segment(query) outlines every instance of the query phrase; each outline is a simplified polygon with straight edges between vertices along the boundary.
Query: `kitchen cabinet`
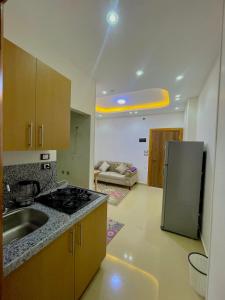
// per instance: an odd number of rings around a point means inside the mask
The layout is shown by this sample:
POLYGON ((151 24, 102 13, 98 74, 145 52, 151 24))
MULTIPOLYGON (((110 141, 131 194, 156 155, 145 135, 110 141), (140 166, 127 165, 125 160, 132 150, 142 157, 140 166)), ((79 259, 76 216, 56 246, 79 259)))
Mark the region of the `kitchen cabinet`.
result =
POLYGON ((12 151, 17 150, 36 150, 65 149, 69 146, 70 136, 70 105, 71 81, 17 46, 9 41, 5 39, 3 51, 4 82, 3 131, 4 150, 12 151))
POLYGON ((3 52, 4 58, 3 68, 4 74, 4 83, 3 95, 4 99, 3 108, 3 121, 4 150, 34 150, 35 146, 34 142, 35 136, 34 125, 35 127, 35 96, 36 64, 36 59, 32 56, 5 39, 4 42, 3 52))
POLYGON ((37 254, 4 279, 4 295, 3 300, 59 300, 65 299, 68 300, 74 300, 74 245, 73 247, 74 240, 73 236, 75 231, 69 230, 52 243, 37 254))
POLYGON ((100 267, 101 263, 104 258, 106 254, 106 239, 107 217, 107 203, 104 203, 85 218, 75 225, 75 238, 76 242, 75 251, 75 300, 79 299, 96 273, 100 267))
POLYGON ((75 300, 79 299, 100 267, 102 261, 106 254, 107 202, 97 208, 65 233, 13 272, 8 275, 4 280, 4 295, 3 300, 63 300, 75 300))
POLYGON ((37 61, 37 71, 36 94, 36 137, 37 137, 36 141, 37 149, 64 149, 69 147, 70 135, 70 96, 71 84, 69 80, 45 64, 38 60, 37 61))

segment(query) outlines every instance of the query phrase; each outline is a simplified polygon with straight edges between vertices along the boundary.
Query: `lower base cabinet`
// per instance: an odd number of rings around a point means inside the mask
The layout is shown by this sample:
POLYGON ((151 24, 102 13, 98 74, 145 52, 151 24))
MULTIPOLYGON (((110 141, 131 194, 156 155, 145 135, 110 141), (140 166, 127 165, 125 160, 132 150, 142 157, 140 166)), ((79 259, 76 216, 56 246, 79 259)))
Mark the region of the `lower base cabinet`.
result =
POLYGON ((107 215, 107 204, 104 203, 88 215, 77 224, 29 260, 16 270, 4 278, 4 295, 3 300, 74 300, 79 299, 87 287, 93 277, 100 267, 102 261, 106 254, 106 237, 107 215))
POLYGON ((107 204, 105 203, 95 210, 85 218, 79 223, 75 225, 75 239, 76 243, 75 250, 75 300, 79 299, 96 273, 100 267, 101 263, 104 258, 106 254, 106 239, 107 217, 107 204))
POLYGON ((68 231, 25 263, 19 268, 6 277, 4 281, 4 300, 55 300, 60 300, 65 299, 70 300, 74 300, 74 290, 73 286, 74 272, 74 256, 70 249, 71 236, 71 232, 68 231))

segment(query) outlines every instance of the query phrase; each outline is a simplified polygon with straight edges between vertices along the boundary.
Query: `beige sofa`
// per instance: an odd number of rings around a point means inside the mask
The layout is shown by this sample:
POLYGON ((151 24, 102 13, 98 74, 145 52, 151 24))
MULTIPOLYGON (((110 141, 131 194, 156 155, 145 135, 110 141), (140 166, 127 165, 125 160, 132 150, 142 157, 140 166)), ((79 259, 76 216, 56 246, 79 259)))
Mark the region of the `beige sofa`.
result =
MULTIPOLYGON (((125 173, 126 174, 121 174, 116 171, 116 168, 122 163, 121 162, 116 162, 106 161, 110 166, 108 170, 105 172, 101 172, 98 176, 98 181, 120 185, 126 186, 130 188, 136 183, 138 178, 137 174, 137 170, 132 171, 132 164, 128 163, 122 162, 124 164, 126 165, 128 169, 125 173)), ((96 164, 95 168, 97 171, 101 164, 105 161, 100 161, 96 164)))

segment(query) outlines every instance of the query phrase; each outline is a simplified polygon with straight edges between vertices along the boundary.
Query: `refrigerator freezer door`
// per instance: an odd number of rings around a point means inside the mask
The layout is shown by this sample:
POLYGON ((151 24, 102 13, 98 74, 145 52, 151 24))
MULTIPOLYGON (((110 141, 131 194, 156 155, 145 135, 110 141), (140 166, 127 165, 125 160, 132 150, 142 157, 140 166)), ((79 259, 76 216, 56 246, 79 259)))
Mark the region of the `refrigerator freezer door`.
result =
POLYGON ((173 232, 196 239, 198 238, 198 224, 199 214, 200 192, 201 178, 202 166, 203 148, 204 144, 200 142, 169 142, 168 145, 167 170, 167 174, 165 178, 165 187, 166 185, 163 213, 164 211, 164 221, 162 225, 163 229, 173 232))

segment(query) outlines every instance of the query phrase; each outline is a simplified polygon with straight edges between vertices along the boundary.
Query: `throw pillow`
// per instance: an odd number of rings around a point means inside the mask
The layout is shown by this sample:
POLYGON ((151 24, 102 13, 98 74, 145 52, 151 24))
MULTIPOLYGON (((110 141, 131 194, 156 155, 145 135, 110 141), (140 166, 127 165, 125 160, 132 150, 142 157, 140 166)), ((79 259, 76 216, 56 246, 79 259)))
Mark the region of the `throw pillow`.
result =
POLYGON ((123 163, 121 163, 116 169, 116 171, 122 175, 124 175, 127 169, 128 169, 127 165, 126 165, 123 163))
POLYGON ((94 167, 94 169, 98 170, 99 168, 102 164, 102 162, 100 160, 94 167))
POLYGON ((106 172, 109 168, 110 166, 105 160, 100 167, 99 166, 99 170, 102 172, 106 172))

